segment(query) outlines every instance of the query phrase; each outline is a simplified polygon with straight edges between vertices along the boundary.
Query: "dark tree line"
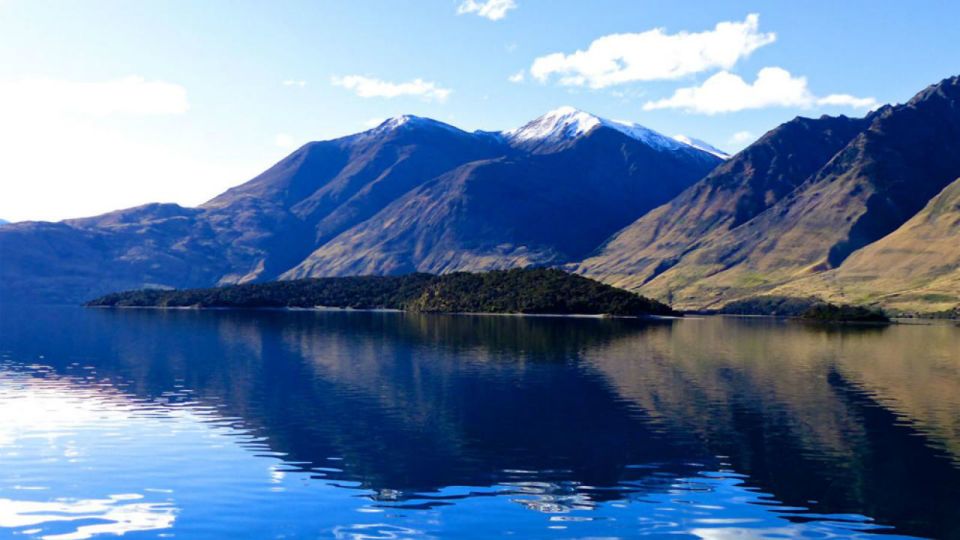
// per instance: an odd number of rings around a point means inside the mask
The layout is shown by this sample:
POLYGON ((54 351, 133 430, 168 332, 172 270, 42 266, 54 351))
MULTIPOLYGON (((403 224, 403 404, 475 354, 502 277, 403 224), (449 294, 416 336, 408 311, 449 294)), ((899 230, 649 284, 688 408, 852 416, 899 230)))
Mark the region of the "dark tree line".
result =
POLYGON ((459 312, 557 314, 603 314, 627 316, 676 314, 669 306, 636 294, 556 269, 536 268, 489 271, 482 273, 457 272, 438 276, 420 273, 397 276, 366 276, 306 279, 199 289, 169 290, 150 289, 113 293, 89 302, 87 306, 141 307, 224 307, 235 308, 328 307, 366 309, 394 309, 423 312, 459 312))

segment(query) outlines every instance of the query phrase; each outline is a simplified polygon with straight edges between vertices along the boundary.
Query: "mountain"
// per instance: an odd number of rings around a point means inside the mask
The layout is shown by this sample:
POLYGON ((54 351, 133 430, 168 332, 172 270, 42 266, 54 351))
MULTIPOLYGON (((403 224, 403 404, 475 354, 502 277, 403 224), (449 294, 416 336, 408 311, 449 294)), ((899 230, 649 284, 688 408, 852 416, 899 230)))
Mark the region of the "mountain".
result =
POLYGON ((796 296, 813 294, 832 301, 860 304, 878 304, 904 311, 944 311, 958 307, 960 286, 960 179, 957 179, 930 201, 923 209, 895 231, 879 240, 853 253, 836 269, 785 285, 772 293, 796 296))
POLYGON ((826 163, 868 124, 866 119, 834 118, 824 116, 818 119, 797 118, 770 131, 752 145, 714 169, 709 175, 667 204, 657 208, 611 238, 600 252, 579 265, 579 272, 624 288, 636 289, 675 265, 687 254, 754 218, 798 187, 801 182, 826 163))
POLYGON ((697 139, 691 138, 681 134, 673 136, 673 139, 686 145, 694 147, 714 155, 722 159, 728 159, 731 155, 704 141, 697 139))
POLYGON ((663 204, 722 161, 709 153, 633 124, 612 122, 568 108, 551 112, 519 129, 505 132, 467 132, 441 122, 409 115, 393 118, 368 131, 332 140, 308 143, 255 178, 193 209, 171 204, 150 204, 97 216, 54 223, 24 221, 0 229, 0 299, 31 299, 76 302, 115 290, 149 287, 198 287, 295 277, 373 273, 387 274, 421 270, 443 272, 569 262, 584 257, 608 236, 651 208, 663 204))
POLYGON ((485 270, 518 266, 560 264, 584 258, 609 236, 649 210, 669 200, 720 162, 716 157, 642 127, 603 120, 583 112, 564 108, 547 114, 518 129, 501 134, 513 152, 503 156, 464 164, 406 193, 370 219, 346 231, 319 248, 283 278, 423 272, 440 273, 458 270, 485 270))
MULTIPOLYGON (((651 212, 615 236, 599 253, 579 266, 582 273, 688 308, 714 308, 733 300, 767 292, 788 283, 840 267, 852 253, 878 240, 904 224, 960 174, 960 154, 956 146, 960 136, 960 77, 953 77, 927 88, 904 105, 882 107, 862 121, 840 118, 798 119, 772 131, 667 205, 651 212), (789 136, 794 128, 809 135, 789 136), (755 158, 768 153, 768 161, 755 158)), ((960 290, 952 294, 960 302, 960 290)))

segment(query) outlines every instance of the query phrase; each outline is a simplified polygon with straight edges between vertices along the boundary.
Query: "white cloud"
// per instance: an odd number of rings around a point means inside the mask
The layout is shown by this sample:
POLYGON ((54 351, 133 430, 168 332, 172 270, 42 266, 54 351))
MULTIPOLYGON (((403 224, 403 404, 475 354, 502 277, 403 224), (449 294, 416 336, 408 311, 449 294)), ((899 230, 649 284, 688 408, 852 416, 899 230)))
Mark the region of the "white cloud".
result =
POLYGON ((115 114, 138 115, 160 115, 183 114, 189 109, 186 91, 181 85, 160 81, 146 81, 143 77, 132 76, 103 82, 83 82, 49 79, 24 79, 12 81, 0 81, 0 112, 12 112, 19 115, 30 114, 55 115, 64 113, 94 116, 105 116, 115 114))
POLYGON ((280 133, 275 136, 274 142, 276 146, 281 148, 288 149, 292 148, 296 145, 296 141, 291 135, 284 133, 280 133))
POLYGON ((508 81, 514 83, 520 83, 524 82, 525 78, 525 70, 521 70, 516 73, 508 77, 508 81))
POLYGON ((0 82, 0 145, 3 155, 0 167, 0 217, 11 220, 54 219, 91 215, 153 201, 175 201, 184 204, 198 204, 257 172, 266 156, 248 155, 217 157, 209 146, 187 144, 177 135, 174 140, 164 139, 171 133, 187 132, 193 124, 185 114, 189 107, 186 90, 180 85, 164 82, 147 81, 140 77, 127 77, 103 82, 82 82, 48 79, 31 79, 0 82), (157 116, 172 116, 157 122, 157 116))
POLYGON ((307 82, 304 80, 295 80, 289 79, 282 82, 283 86, 294 86, 302 88, 306 86, 307 82))
POLYGON ((817 105, 832 106, 837 106, 871 110, 876 108, 880 105, 874 97, 859 98, 848 94, 831 94, 817 100, 817 105))
POLYGON ((637 81, 670 80, 713 69, 730 69, 740 60, 759 48, 775 41, 775 33, 758 32, 759 18, 758 14, 749 14, 743 22, 720 22, 711 30, 698 33, 681 32, 668 35, 662 27, 639 33, 606 35, 593 41, 588 48, 571 54, 555 53, 536 58, 530 69, 531 76, 545 83, 553 76, 558 76, 560 84, 596 88, 637 81))
POLYGON ((724 71, 715 74, 698 86, 677 89, 671 97, 645 103, 644 110, 677 109, 708 115, 777 106, 807 108, 817 105, 842 105, 863 108, 876 104, 873 98, 858 98, 847 95, 834 94, 823 98, 818 98, 808 89, 806 77, 795 77, 780 67, 768 67, 760 70, 755 81, 751 84, 743 80, 740 76, 724 71))
POLYGON ((738 131, 731 136, 729 140, 729 144, 739 145, 743 145, 751 141, 754 137, 752 133, 748 131, 738 131))
POLYGON ((677 89, 671 97, 646 103, 643 110, 668 109, 682 109, 692 112, 712 114, 776 106, 790 106, 807 107, 814 102, 814 98, 807 88, 807 80, 803 77, 794 77, 785 69, 774 67, 768 67, 760 70, 754 84, 747 83, 740 76, 724 71, 720 72, 710 77, 700 86, 677 89))
POLYGON ((149 202, 177 202, 181 204, 198 204, 259 172, 265 162, 266 155, 210 156, 210 148, 162 142, 157 139, 157 132, 146 125, 126 125, 119 129, 107 123, 76 118, 37 118, 0 122, 0 145, 5 156, 0 162, 0 176, 10 181, 0 181, 0 216, 8 220, 42 219, 50 220, 93 215, 149 202))
POLYGON ((464 0, 459 6, 457 10, 458 15, 473 13, 477 15, 488 19, 492 21, 503 19, 506 15, 508 11, 517 7, 515 0, 464 0))
POLYGON ((436 83, 423 80, 419 78, 404 83, 395 83, 358 75, 351 75, 342 77, 335 76, 331 80, 333 85, 342 87, 355 92, 358 96, 367 98, 374 97, 392 98, 402 96, 414 96, 419 97, 425 101, 445 101, 453 91, 449 89, 440 87, 436 83))

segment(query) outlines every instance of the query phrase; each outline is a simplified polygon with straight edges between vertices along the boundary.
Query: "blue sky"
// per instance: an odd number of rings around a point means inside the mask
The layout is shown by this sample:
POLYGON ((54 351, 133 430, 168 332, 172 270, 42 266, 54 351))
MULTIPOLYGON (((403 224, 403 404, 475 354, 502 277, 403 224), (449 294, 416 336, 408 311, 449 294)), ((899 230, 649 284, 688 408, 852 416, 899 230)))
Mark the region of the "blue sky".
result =
POLYGON ((925 86, 960 71, 960 42, 955 38, 960 2, 944 1, 885 3, 858 1, 769 2, 492 0, 383 0, 276 2, 228 1, 88 1, 0 0, 0 217, 11 220, 71 218, 152 201, 197 204, 253 176, 302 143, 360 131, 376 120, 407 112, 432 117, 469 129, 499 130, 514 127, 560 105, 571 105, 604 117, 635 121, 669 135, 687 134, 732 152, 795 115, 862 114, 877 104, 902 102, 925 86))

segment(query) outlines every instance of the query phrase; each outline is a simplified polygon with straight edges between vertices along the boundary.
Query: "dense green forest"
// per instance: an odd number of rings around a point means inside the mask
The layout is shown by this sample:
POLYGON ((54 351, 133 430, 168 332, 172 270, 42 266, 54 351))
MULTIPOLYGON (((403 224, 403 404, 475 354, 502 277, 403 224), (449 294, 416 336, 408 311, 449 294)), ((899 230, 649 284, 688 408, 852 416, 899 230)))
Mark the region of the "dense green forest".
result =
POLYGON ((832 304, 815 297, 807 297, 803 298, 784 296, 759 296, 733 302, 721 308, 718 312, 724 314, 749 315, 766 315, 788 317, 798 317, 803 319, 828 322, 889 322, 889 317, 881 310, 857 306, 832 304))
POLYGON ((882 323, 890 322, 889 318, 883 311, 860 306, 842 305, 838 305, 827 303, 821 303, 810 308, 801 315, 802 318, 809 320, 828 322, 859 322, 882 323))
POLYGON ((199 289, 171 290, 137 290, 110 294, 87 303, 88 306, 132 307, 228 307, 232 308, 289 307, 328 307, 366 309, 394 309, 422 312, 459 312, 557 314, 605 314, 622 316, 671 315, 677 314, 667 305, 590 279, 555 269, 536 268, 488 271, 483 273, 462 272, 440 275, 418 273, 400 276, 367 276, 306 279, 199 289))
POLYGON ((813 297, 805 298, 782 296, 758 296, 730 302, 717 311, 722 314, 743 315, 764 315, 790 317, 800 317, 808 310, 823 302, 813 297))

